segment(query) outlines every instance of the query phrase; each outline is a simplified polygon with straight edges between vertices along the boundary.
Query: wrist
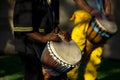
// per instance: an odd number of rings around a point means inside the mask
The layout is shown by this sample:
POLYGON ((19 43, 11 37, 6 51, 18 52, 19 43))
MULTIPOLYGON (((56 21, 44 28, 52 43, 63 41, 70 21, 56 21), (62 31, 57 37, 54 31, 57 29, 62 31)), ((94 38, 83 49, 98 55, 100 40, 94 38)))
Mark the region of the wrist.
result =
POLYGON ((112 14, 109 13, 105 14, 106 17, 111 16, 111 15, 112 14))
POLYGON ((87 11, 91 14, 93 10, 93 8, 91 8, 87 11))
POLYGON ((40 41, 44 42, 42 43, 47 43, 48 41, 48 39, 44 36, 43 35, 40 41))

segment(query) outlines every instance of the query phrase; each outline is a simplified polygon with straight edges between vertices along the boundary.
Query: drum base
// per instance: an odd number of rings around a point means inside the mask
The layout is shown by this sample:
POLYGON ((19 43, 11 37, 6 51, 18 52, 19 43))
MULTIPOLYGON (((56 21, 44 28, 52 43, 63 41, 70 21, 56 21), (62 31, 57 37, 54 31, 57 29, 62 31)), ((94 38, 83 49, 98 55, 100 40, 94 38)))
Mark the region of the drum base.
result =
POLYGON ((43 69, 49 74, 53 76, 58 76, 66 72, 67 72, 73 68, 68 68, 65 66, 63 66, 54 60, 50 54, 47 48, 45 48, 44 53, 42 55, 41 60, 43 65, 43 69), (44 56, 46 57, 43 57, 44 56))

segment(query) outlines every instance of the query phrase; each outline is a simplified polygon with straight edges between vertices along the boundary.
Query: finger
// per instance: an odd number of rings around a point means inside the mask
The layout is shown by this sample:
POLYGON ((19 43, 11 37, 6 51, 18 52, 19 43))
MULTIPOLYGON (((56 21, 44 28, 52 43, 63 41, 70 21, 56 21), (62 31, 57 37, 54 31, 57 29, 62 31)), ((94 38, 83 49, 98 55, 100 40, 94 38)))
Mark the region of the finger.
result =
POLYGON ((57 26, 54 30, 55 33, 59 33, 60 30, 57 26))

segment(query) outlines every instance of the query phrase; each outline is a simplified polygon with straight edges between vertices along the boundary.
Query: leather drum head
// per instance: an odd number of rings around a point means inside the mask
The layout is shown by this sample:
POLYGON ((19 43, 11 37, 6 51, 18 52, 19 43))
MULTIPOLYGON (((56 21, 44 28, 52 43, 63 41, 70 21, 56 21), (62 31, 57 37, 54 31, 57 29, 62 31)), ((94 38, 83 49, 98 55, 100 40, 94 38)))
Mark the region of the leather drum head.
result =
POLYGON ((79 48, 75 43, 75 42, 71 40, 70 42, 54 42, 50 41, 50 46, 52 50, 53 53, 54 51, 54 55, 59 59, 64 62, 68 64, 70 64, 74 65, 80 62, 82 56, 81 52, 79 48))
POLYGON ((112 34, 116 33, 118 29, 116 23, 111 21, 109 21, 105 19, 95 19, 95 21, 100 28, 109 33, 112 34))

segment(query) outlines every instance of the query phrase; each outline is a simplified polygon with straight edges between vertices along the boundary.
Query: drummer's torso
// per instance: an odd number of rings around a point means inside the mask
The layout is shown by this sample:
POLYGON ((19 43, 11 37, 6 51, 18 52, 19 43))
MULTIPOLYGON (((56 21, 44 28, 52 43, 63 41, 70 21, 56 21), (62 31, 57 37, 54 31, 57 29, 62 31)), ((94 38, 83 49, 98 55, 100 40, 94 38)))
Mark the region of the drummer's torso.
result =
POLYGON ((50 26, 49 23, 50 25, 51 24, 50 21, 48 23, 48 15, 49 17, 47 9, 48 7, 44 4, 43 4, 45 0, 17 0, 15 5, 14 12, 14 27, 15 25, 14 30, 16 31, 23 32, 34 31, 32 30, 37 31, 43 34, 43 33, 46 34, 48 34, 46 33, 53 31, 51 30, 52 28, 50 26), (46 26, 46 22, 48 24, 48 25, 47 24, 46 26), (49 26, 50 27, 46 27, 48 26, 49 24, 49 26))
POLYGON ((41 7, 46 6, 43 4, 46 4, 44 3, 48 1, 46 0, 16 0, 15 9, 18 8, 16 9, 20 9, 25 10, 32 11, 32 9, 36 9, 35 10, 39 9, 40 11, 41 7))

